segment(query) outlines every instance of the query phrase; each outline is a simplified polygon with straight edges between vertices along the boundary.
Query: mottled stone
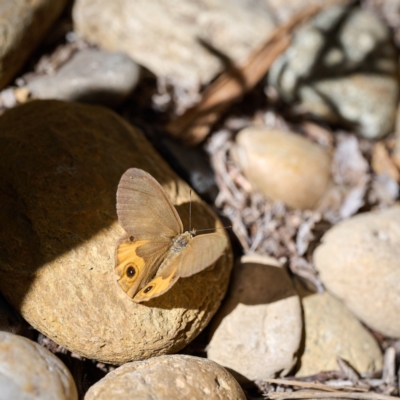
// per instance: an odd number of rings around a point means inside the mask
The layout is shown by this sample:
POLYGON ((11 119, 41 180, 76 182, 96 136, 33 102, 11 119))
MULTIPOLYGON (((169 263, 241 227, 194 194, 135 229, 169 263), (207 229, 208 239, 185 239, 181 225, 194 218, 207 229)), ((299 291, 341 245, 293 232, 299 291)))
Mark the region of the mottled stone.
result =
POLYGON ((33 1, 19 0, 0 0, 0 88, 4 88, 19 71, 43 38, 51 26, 61 13, 68 0, 37 0, 33 1))
POLYGON ((6 400, 6 399, 19 400, 78 400, 77 390, 73 379, 67 367, 52 353, 38 344, 28 339, 6 332, 0 332, 0 398, 6 400))
POLYGON ((300 345, 302 326, 302 321, 300 300, 286 271, 275 259, 256 255, 242 257, 240 264, 235 267, 232 282, 226 299, 223 305, 216 315, 212 325, 212 337, 209 344, 207 353, 208 357, 227 368, 240 382, 244 382, 288 374, 298 360, 296 354, 300 345))
MULTIPOLYGON (((227 288, 231 267, 231 253, 229 248, 213 266, 189 278, 181 279, 164 295, 142 304, 135 304, 118 284, 114 269, 116 244, 124 232, 117 220, 115 195, 120 176, 130 167, 142 168, 152 174, 163 186, 182 218, 184 227, 188 227, 190 189, 169 167, 154 150, 141 133, 113 112, 103 107, 68 102, 37 100, 12 109, 0 116, 0 224, 3 228, 0 232, 0 289, 8 300, 32 326, 59 344, 82 356, 114 364, 175 352, 187 345, 207 324, 218 308, 227 288)), ((192 227, 212 227, 220 224, 212 211, 192 193, 192 227)))
POLYGON ((262 193, 271 200, 278 200, 294 208, 307 209, 314 208, 327 189, 330 181, 330 173, 331 159, 330 155, 317 145, 295 133, 261 128, 246 128, 239 133, 236 140, 236 151, 237 161, 252 184, 262 193))
POLYGON ((300 29, 294 37, 292 46, 280 57, 275 62, 271 68, 269 76, 270 82, 277 87, 283 98, 290 103, 297 103, 301 112, 305 111, 330 122, 339 123, 358 131, 367 138, 379 138, 393 130, 399 91, 397 56, 388 27, 375 15, 354 5, 349 7, 343 6, 335 6, 324 11, 300 29))
POLYGON ((165 77, 183 87, 197 88, 199 84, 205 84, 224 68, 224 58, 228 57, 232 62, 239 63, 245 61, 249 55, 263 43, 275 26, 266 3, 249 0, 235 0, 228 2, 221 0, 201 0, 193 1, 177 0, 167 3, 162 0, 115 0, 111 2, 107 0, 77 0, 75 4, 73 14, 75 29, 86 39, 107 50, 127 52, 136 62, 146 67, 159 77, 165 77))
POLYGON ((91 49, 86 49, 76 54, 53 75, 49 76, 38 76, 29 81, 27 86, 33 98, 48 99, 55 99, 71 101, 78 101, 105 105, 115 107, 125 100, 133 90, 138 82, 139 78, 139 66, 135 63, 126 55, 122 53, 113 53, 91 49))
POLYGON ((205 399, 214 400, 245 400, 246 398, 241 388, 235 379, 222 367, 216 363, 206 359, 184 355, 172 355, 153 358, 145 361, 131 362, 120 367, 91 387, 85 396, 85 400, 120 400, 129 398, 142 399, 148 399, 201 400, 205 399))
POLYGON ((349 362, 359 373, 372 372, 381 370, 383 361, 382 353, 375 339, 343 304, 327 292, 320 294, 313 294, 305 291, 301 292, 304 315, 305 335, 304 351, 301 357, 300 369, 296 372, 296 376, 304 376, 313 375, 323 371, 338 370, 337 356, 349 362))
POLYGON ((400 207, 396 206, 391 208, 360 214, 339 223, 332 228, 323 236, 322 241, 314 253, 314 262, 322 281, 329 291, 341 300, 358 318, 371 328, 388 336, 400 338, 400 207))

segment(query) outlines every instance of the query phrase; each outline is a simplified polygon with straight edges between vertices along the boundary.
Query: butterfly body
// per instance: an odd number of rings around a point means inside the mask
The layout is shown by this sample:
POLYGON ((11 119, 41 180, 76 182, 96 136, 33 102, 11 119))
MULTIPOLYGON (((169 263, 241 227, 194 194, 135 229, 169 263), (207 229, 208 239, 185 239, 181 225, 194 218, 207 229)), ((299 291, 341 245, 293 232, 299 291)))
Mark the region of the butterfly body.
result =
POLYGON ((194 231, 184 231, 180 218, 165 192, 156 180, 148 173, 140 169, 132 168, 125 172, 122 177, 117 192, 117 212, 119 221, 127 234, 119 241, 116 251, 116 272, 119 278, 118 282, 122 288, 134 301, 139 303, 161 295, 171 288, 180 277, 188 277, 205 269, 217 260, 227 245, 227 238, 221 233, 213 233, 196 236, 194 231))

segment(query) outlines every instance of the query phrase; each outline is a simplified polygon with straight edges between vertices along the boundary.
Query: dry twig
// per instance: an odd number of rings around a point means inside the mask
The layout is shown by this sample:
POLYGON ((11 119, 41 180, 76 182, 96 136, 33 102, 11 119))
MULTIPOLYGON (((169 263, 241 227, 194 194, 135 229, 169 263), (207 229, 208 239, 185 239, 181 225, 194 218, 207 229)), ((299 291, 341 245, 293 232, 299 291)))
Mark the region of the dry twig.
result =
POLYGON ((277 399, 281 400, 286 399, 322 399, 324 398, 331 399, 335 398, 340 399, 373 400, 388 400, 399 399, 396 397, 376 393, 364 393, 356 392, 356 390, 365 390, 365 388, 359 387, 341 387, 342 390, 346 390, 346 392, 338 391, 338 387, 333 388, 328 385, 293 380, 277 379, 264 379, 263 382, 282 385, 293 386, 311 389, 307 391, 285 392, 274 392, 266 394, 265 396, 270 399, 277 399), (352 389, 352 392, 347 391, 352 389), (328 392, 326 394, 322 391, 328 392))

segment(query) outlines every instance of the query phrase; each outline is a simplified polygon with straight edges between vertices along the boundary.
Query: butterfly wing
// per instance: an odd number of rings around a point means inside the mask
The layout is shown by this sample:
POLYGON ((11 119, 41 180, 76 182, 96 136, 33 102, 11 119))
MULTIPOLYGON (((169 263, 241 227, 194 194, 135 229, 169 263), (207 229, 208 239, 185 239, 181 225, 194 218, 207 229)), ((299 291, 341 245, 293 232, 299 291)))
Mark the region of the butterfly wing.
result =
POLYGON ((128 236, 120 240, 116 250, 116 262, 115 271, 118 276, 118 282, 122 288, 132 299, 136 293, 148 282, 154 277, 158 268, 164 259, 170 247, 170 241, 139 240, 131 242, 128 234, 128 236))
POLYGON ((158 268, 164 259, 171 245, 171 239, 183 231, 182 223, 174 207, 160 184, 148 173, 139 169, 133 168, 126 171, 121 178, 117 192, 117 211, 119 222, 127 233, 126 237, 121 239, 116 250, 116 263, 115 270, 119 278, 118 282, 125 292, 132 297, 155 275, 158 268))
POLYGON ((180 277, 188 277, 204 270, 216 261, 220 256, 226 247, 227 243, 227 237, 221 233, 213 233, 193 237, 182 251, 172 260, 172 262, 160 271, 155 278, 147 284, 134 296, 133 300, 139 303, 159 296, 169 290, 180 277))
POLYGON ((117 213, 119 222, 124 229, 129 234, 134 235, 136 239, 162 237, 173 237, 183 232, 183 227, 179 215, 162 187, 151 175, 144 171, 136 168, 130 168, 122 176, 117 191, 117 213))
POLYGON ((221 255, 227 245, 227 239, 225 235, 220 232, 213 233, 196 236, 189 242, 182 252, 182 261, 178 271, 179 277, 188 277, 200 272, 208 267, 216 261, 221 255))

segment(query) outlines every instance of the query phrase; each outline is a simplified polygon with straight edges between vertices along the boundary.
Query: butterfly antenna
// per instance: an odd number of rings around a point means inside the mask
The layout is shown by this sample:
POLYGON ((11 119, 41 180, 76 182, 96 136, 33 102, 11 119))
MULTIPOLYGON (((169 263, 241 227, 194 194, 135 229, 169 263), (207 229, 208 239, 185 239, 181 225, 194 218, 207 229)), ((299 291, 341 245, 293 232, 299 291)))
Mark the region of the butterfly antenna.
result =
POLYGON ((196 233, 199 232, 213 230, 221 229, 225 229, 232 228, 232 224, 231 226, 227 226, 215 228, 210 228, 197 230, 196 228, 196 233))
POLYGON ((191 232, 191 196, 192 192, 190 188, 189 195, 189 232, 191 232))

